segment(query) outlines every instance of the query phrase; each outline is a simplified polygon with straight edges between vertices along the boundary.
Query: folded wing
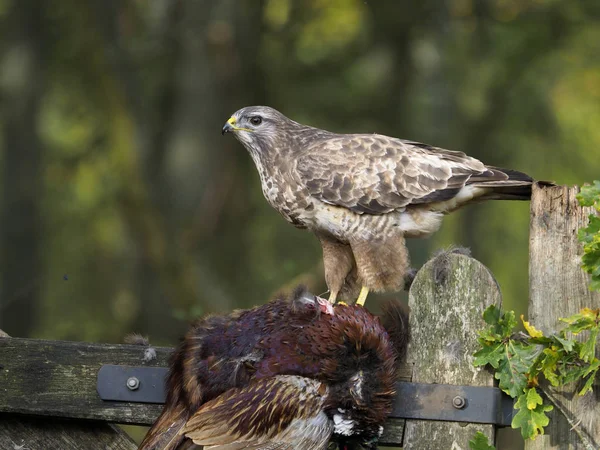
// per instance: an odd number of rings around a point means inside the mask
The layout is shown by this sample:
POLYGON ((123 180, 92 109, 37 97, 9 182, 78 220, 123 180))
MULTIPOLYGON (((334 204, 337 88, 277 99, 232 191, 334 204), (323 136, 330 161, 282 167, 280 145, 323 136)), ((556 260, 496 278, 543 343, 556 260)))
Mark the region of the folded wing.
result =
POLYGON ((458 196, 466 186, 484 188, 478 194, 483 195, 488 187, 492 190, 499 187, 520 186, 529 186, 532 180, 526 174, 487 166, 481 162, 460 152, 447 150, 415 142, 397 139, 379 135, 338 135, 340 136, 317 142, 297 158, 296 169, 312 196, 326 203, 345 207, 361 214, 384 214, 407 206, 448 201, 458 196))
POLYGON ((197 445, 203 445, 205 449, 234 450, 242 449, 265 450, 314 450, 325 449, 333 431, 333 425, 322 409, 327 393, 327 387, 318 381, 298 376, 277 376, 257 380, 242 388, 231 389, 213 400, 206 403, 190 418, 182 432, 197 445))

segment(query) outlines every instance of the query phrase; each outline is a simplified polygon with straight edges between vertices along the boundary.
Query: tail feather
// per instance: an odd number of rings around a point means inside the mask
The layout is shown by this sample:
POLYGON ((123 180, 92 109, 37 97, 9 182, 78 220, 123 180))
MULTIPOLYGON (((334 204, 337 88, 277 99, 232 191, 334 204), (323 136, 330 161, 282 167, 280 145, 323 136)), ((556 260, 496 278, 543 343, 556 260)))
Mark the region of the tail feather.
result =
POLYGON ((488 167, 493 170, 497 170, 503 173, 508 176, 508 180, 513 181, 521 181, 530 183, 530 184, 534 182, 534 179, 530 176, 522 172, 511 169, 500 168, 496 167, 488 167))
POLYGON ((186 423, 188 419, 189 414, 183 406, 177 406, 173 408, 166 407, 160 416, 151 428, 137 450, 181 450, 180 446, 185 438, 180 432, 186 423))
POLYGON ((506 185, 480 186, 483 187, 490 188, 490 191, 477 199, 477 201, 490 200, 519 200, 526 201, 531 199, 531 191, 532 193, 531 183, 526 185, 506 185))
POLYGON ((530 200, 532 189, 531 187, 535 180, 525 173, 514 170, 494 167, 487 167, 495 174, 500 174, 507 177, 503 179, 492 179, 488 181, 484 179, 477 179, 472 183, 468 183, 474 187, 479 187, 489 189, 485 194, 476 200, 530 200))

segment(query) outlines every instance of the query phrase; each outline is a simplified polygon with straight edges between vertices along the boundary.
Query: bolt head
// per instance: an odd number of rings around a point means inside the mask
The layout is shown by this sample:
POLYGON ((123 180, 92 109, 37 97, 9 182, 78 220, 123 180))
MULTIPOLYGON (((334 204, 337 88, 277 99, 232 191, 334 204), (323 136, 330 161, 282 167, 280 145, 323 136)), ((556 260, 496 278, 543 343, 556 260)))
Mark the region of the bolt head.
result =
POLYGON ((139 388, 139 384, 140 384, 139 380, 135 377, 129 377, 126 383, 128 389, 133 390, 135 390, 139 388))
POLYGON ((455 396, 452 401, 452 403, 455 408, 460 409, 464 408, 466 405, 466 399, 463 397, 459 396, 455 396))

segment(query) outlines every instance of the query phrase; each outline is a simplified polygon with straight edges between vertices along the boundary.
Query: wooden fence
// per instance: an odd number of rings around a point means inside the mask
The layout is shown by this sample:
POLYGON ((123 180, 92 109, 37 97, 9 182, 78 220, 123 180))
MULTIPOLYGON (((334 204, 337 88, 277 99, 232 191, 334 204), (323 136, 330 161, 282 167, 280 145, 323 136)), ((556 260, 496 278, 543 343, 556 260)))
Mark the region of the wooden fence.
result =
MULTIPOLYGON (((472 354, 477 350, 477 331, 483 328, 482 311, 491 304, 501 305, 501 296, 497 283, 488 269, 476 260, 462 254, 446 253, 428 262, 418 273, 410 292, 412 337, 407 364, 401 368, 395 409, 385 428, 380 446, 402 446, 406 449, 433 449, 466 450, 476 431, 481 431, 495 442, 497 423, 510 421, 510 411, 502 410, 503 403, 491 372, 472 366, 472 354)), ((5 337, 0 339, 0 450, 136 449, 136 445, 116 424, 150 425, 160 413, 162 404, 102 400, 97 391, 98 372, 103 365, 146 367, 166 367, 170 348, 155 348, 156 358, 149 361, 145 357, 146 348, 133 345, 112 345, 26 339, 5 337)), ((600 294, 588 291, 588 278, 580 269, 580 246, 576 238, 577 229, 586 224, 590 210, 578 207, 575 197, 577 188, 536 186, 531 204, 529 318, 537 327, 549 332, 555 329, 558 319, 578 312, 583 307, 600 308, 600 294)), ((526 444, 527 449, 561 449, 600 448, 600 401, 597 393, 581 398, 564 391, 546 388, 555 406, 546 435, 526 444)), ((600 387, 596 381, 595 392, 600 394, 600 387)))

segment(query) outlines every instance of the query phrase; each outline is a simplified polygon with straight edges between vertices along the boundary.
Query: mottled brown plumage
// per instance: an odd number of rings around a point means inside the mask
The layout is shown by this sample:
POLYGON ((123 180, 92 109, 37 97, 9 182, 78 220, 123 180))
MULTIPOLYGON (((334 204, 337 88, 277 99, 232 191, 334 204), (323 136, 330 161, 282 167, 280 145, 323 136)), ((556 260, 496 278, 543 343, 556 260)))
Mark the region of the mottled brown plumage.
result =
POLYGON ((443 215, 471 202, 489 199, 530 199, 532 179, 523 173, 489 166, 461 152, 447 150, 420 143, 374 134, 338 134, 299 124, 270 107, 254 106, 238 110, 224 126, 223 133, 231 131, 249 152, 259 172, 263 192, 268 202, 296 227, 311 229, 322 243, 326 279, 331 295, 330 299, 355 297, 358 287, 379 291, 394 291, 402 288, 409 263, 405 237, 425 237, 438 230, 443 215))
POLYGON ((379 320, 365 309, 357 306, 335 305, 298 289, 290 299, 278 299, 254 309, 202 319, 193 326, 172 357, 167 385, 168 395, 163 412, 139 447, 145 450, 176 449, 193 442, 208 449, 303 450, 324 450, 331 438, 357 443, 373 449, 381 431, 381 427, 392 407, 397 362, 404 354, 408 338, 406 314, 402 309, 391 308, 384 322, 391 328, 389 334, 379 320))

